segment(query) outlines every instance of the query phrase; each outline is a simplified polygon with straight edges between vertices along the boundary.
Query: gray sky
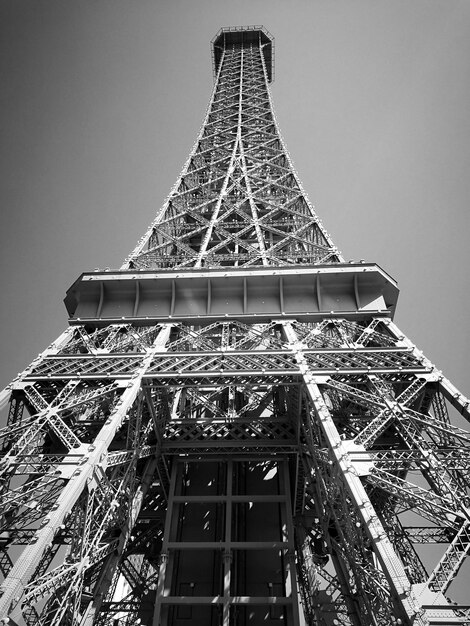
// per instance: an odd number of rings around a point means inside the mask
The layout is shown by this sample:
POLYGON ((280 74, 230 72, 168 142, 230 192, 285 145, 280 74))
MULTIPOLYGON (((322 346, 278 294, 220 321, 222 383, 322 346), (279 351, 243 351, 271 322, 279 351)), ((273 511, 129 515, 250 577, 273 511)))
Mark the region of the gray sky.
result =
POLYGON ((1 239, 1 358, 0 386, 4 385, 65 328, 66 318, 62 297, 83 270, 119 266, 149 224, 178 175, 200 128, 210 95, 212 76, 209 42, 221 26, 263 24, 276 38, 276 75, 272 90, 279 126, 305 188, 332 237, 347 259, 375 261, 398 280, 401 291, 396 320, 401 329, 464 391, 470 392, 466 359, 470 341, 466 321, 468 305, 470 161, 470 3, 466 0, 85 0, 4 0, 0 3, 1 141, 0 150, 2 218, 1 239))

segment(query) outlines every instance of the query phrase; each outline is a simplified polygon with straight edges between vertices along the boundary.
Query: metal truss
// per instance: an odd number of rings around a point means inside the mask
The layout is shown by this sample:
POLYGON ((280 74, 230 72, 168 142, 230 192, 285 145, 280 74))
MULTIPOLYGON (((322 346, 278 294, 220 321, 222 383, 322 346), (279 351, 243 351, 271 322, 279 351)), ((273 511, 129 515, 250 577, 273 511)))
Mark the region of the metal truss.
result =
MULTIPOLYGON (((284 623, 294 626, 470 625, 470 607, 452 602, 454 584, 465 584, 464 562, 470 547, 469 508, 470 404, 394 324, 392 306, 372 309, 361 300, 356 270, 340 273, 346 267, 305 196, 279 134, 269 95, 273 56, 272 39, 262 27, 222 30, 213 41, 216 81, 204 125, 183 172, 152 225, 121 269, 89 295, 99 301, 83 321, 73 313, 70 327, 0 394, 6 424, 0 431, 0 622, 20 626, 179 626, 186 623, 231 626, 284 623), (258 298, 245 317, 246 307, 213 316, 190 312, 196 284, 212 294, 213 280, 189 284, 196 271, 227 267, 227 308, 247 295, 247 286, 235 287, 238 271, 259 276, 259 267, 300 267, 306 272, 323 272, 326 264, 337 267, 339 279, 314 282, 316 302, 339 300, 346 291, 357 294, 352 309, 302 308, 285 315, 282 301, 275 317, 267 306, 273 283, 260 281, 258 298), (184 315, 160 314, 161 294, 140 276, 151 270, 164 277, 172 272, 168 298, 188 302, 184 315), (132 292, 133 314, 127 310, 131 269, 140 285, 132 292), (143 301, 153 303, 155 314, 135 315, 143 301), (115 308, 106 318, 107 301, 115 308)), ((288 279, 274 295, 289 298, 288 279)), ((83 292, 80 306, 86 311, 88 296, 83 292)))
POLYGON ((272 42, 265 32, 258 28, 258 39, 246 45, 227 45, 223 43, 224 34, 214 42, 214 48, 220 57, 214 89, 204 123, 194 148, 175 186, 149 229, 122 268, 149 268, 230 267, 326 263, 334 263, 341 260, 337 250, 316 215, 301 186, 282 141, 274 116, 269 93, 266 60, 271 54, 272 42))

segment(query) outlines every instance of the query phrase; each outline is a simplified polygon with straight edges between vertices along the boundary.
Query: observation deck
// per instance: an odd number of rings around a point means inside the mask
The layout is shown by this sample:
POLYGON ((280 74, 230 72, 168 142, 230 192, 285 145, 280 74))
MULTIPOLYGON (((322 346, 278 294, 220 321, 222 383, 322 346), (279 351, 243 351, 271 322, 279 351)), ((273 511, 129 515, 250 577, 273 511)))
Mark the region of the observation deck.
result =
POLYGON ((98 326, 120 321, 143 325, 170 320, 205 324, 220 320, 238 320, 247 323, 259 323, 279 318, 310 322, 315 322, 327 318, 367 319, 372 316, 393 318, 399 291, 393 279, 375 264, 324 264, 326 265, 235 268, 133 270, 109 272, 88 272, 81 275, 68 291, 65 302, 71 324, 84 323, 98 326))
POLYGON ((233 27, 222 27, 211 42, 214 77, 216 77, 222 58, 224 50, 232 46, 246 46, 252 44, 256 44, 262 49, 267 72, 268 82, 273 82, 274 78, 274 37, 262 26, 233 27))

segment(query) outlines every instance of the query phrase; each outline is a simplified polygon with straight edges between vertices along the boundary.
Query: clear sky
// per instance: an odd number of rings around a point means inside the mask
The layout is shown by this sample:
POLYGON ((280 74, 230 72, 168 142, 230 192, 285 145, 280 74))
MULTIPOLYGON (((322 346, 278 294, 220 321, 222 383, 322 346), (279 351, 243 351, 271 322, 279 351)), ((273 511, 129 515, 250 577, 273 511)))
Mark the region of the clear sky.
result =
POLYGON ((268 29, 276 39, 276 73, 272 91, 279 125, 305 189, 345 259, 375 261, 398 280, 401 291, 395 320, 405 333, 468 395, 470 388, 466 359, 469 347, 468 312, 470 157, 470 2, 455 0, 73 0, 2 0, 0 4, 1 140, 1 346, 0 386, 4 385, 64 329, 67 320, 61 298, 82 271, 98 268, 119 267, 155 214, 176 179, 201 125, 213 83, 209 42, 221 26, 260 24, 268 29))

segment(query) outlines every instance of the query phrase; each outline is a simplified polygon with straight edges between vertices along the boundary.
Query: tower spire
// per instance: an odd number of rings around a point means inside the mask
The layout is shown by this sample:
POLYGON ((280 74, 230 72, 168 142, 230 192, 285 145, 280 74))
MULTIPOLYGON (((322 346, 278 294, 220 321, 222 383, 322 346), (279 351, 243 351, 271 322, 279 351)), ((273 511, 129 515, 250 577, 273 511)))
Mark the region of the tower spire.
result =
POLYGON ((274 41, 263 27, 223 28, 212 41, 215 83, 204 124, 185 167, 152 224, 120 270, 83 273, 66 294, 69 328, 0 394, 0 405, 6 407, 6 427, 0 430, 2 492, 0 514, 0 617, 5 624, 56 626, 267 626, 271 625, 418 626, 470 623, 469 609, 452 601, 452 585, 462 577, 462 566, 470 547, 468 466, 470 439, 461 419, 469 421, 469 403, 392 322, 398 294, 395 282, 374 263, 346 264, 323 227, 300 184, 279 133, 268 90, 273 77, 274 41), (420 549, 425 544, 441 551, 420 549))
POLYGON ((322 226, 301 186, 282 141, 273 113, 268 84, 272 80, 274 60, 274 40, 264 28, 256 26, 246 28, 222 29, 212 42, 215 83, 207 114, 200 134, 178 180, 150 228, 129 257, 124 267, 144 269, 163 267, 230 267, 328 263, 340 262, 338 251, 322 226))

